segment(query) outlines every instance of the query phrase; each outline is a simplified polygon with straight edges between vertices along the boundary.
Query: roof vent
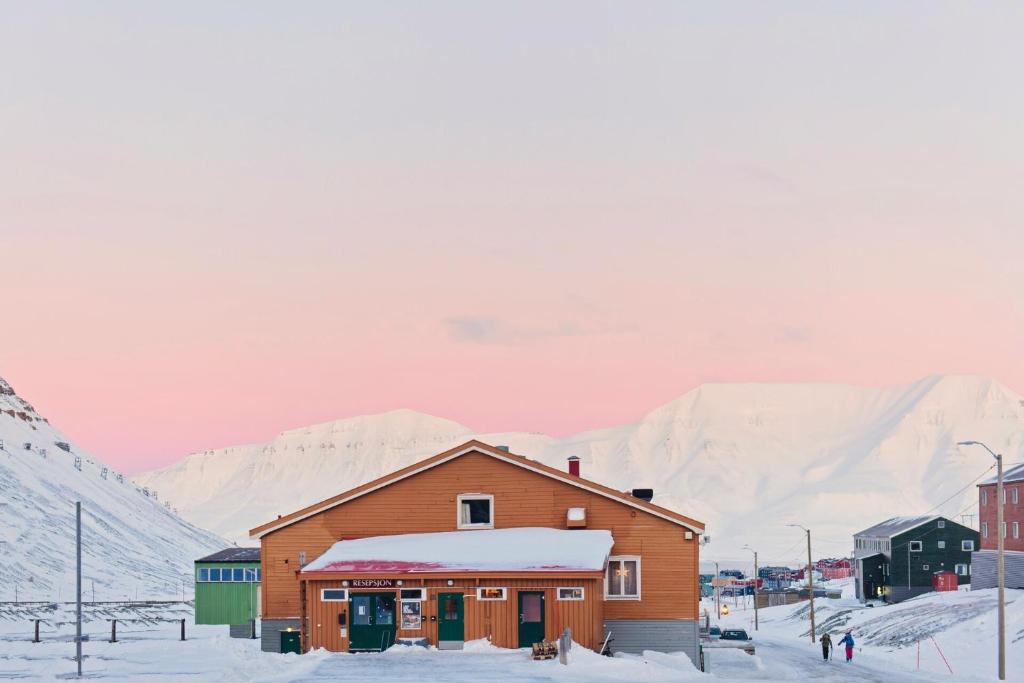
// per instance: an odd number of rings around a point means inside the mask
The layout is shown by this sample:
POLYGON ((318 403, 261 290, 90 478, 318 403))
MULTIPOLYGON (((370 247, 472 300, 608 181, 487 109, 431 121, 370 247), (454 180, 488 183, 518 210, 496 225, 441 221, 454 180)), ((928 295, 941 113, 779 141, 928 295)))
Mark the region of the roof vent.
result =
POLYGON ((498 444, 497 449, 506 453, 510 453, 510 447, 507 445, 499 445, 498 444))
POLYGON ((646 502, 650 502, 653 498, 654 493, 653 489, 647 488, 635 488, 631 490, 631 495, 636 498, 643 500, 646 502))

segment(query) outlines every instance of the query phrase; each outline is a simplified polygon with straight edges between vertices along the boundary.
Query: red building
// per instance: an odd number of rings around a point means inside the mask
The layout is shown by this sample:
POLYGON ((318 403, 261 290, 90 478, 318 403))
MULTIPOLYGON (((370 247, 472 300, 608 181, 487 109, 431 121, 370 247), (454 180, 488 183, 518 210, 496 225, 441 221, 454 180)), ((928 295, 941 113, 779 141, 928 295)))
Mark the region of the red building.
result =
POLYGON ((853 575, 853 567, 852 563, 849 559, 841 558, 837 559, 833 558, 817 560, 816 568, 826 580, 830 580, 847 578, 853 575))
MULTIPOLYGON (((1024 464, 1017 464, 1004 471, 1004 527, 1005 549, 1011 551, 1024 551, 1024 464)), ((995 550, 997 546, 997 490, 996 476, 979 484, 979 502, 980 542, 982 550, 995 550)))

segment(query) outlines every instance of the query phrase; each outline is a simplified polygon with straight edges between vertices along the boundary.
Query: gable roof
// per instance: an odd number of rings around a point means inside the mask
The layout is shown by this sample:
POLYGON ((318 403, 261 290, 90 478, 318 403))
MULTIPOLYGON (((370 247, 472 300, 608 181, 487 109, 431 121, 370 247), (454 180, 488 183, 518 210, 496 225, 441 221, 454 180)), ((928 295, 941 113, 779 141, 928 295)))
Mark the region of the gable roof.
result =
POLYGON ((470 453, 479 453, 619 502, 682 526, 698 534, 704 532, 704 524, 675 512, 616 490, 551 467, 520 455, 513 454, 477 440, 471 440, 461 445, 423 460, 372 481, 259 526, 250 530, 250 537, 258 539, 267 534, 352 500, 470 453))
POLYGON ((890 538, 934 520, 943 519, 939 515, 925 515, 923 516, 908 516, 894 517, 855 534, 854 536, 864 536, 880 538, 890 538))
MULTIPOLYGON (((1006 483, 1024 481, 1024 463, 1018 463, 1020 464, 1013 465, 1004 471, 1004 484, 1006 483)), ((997 484, 998 475, 994 475, 977 485, 979 486, 997 484)))

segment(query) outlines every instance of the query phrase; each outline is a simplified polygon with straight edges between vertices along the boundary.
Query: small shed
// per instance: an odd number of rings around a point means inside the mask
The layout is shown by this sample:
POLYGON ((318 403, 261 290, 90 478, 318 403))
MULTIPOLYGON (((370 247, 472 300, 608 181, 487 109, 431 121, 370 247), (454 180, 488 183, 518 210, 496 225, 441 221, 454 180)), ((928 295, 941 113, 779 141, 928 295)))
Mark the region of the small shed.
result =
POLYGON ((956 573, 952 571, 939 571, 934 574, 932 580, 933 589, 938 592, 947 591, 958 591, 958 577, 956 573))
POLYGON ((217 625, 222 624, 232 626, 231 635, 238 637, 252 637, 252 622, 260 616, 261 575, 259 548, 244 548, 232 547, 195 560, 195 624, 217 625))

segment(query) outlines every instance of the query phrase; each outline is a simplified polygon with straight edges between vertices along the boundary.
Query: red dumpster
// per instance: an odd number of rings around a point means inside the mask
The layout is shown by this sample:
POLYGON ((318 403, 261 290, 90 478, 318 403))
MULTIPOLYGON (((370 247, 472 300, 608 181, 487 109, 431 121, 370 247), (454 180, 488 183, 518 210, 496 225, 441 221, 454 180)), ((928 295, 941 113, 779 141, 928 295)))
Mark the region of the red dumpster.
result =
POLYGON ((935 591, 954 591, 958 590, 958 579, 956 573, 952 571, 941 571, 933 574, 932 584, 935 591))

